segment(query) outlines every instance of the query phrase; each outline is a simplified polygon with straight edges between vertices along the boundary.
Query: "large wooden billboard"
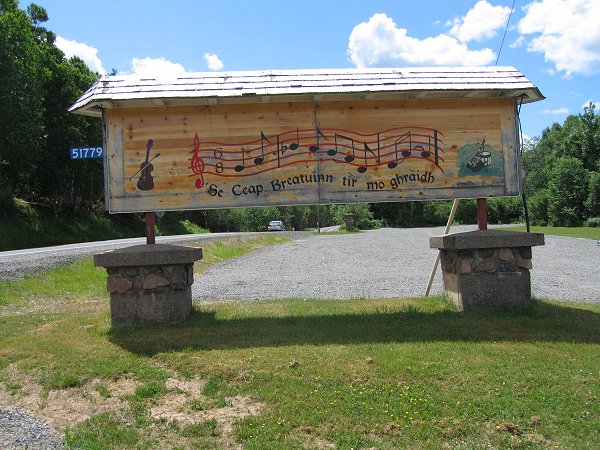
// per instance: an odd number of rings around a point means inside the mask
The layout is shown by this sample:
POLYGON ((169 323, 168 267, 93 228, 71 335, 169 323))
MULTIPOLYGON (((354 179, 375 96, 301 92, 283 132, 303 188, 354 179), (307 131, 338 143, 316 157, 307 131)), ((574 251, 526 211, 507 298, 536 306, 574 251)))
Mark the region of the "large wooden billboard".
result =
POLYGON ((278 205, 351 203, 508 196, 520 194, 517 127, 517 104, 544 99, 538 89, 512 67, 474 68, 353 69, 214 73, 189 74, 167 82, 156 79, 142 79, 130 76, 112 76, 101 79, 72 106, 71 111, 104 118, 105 160, 106 204, 112 213, 278 205))
POLYGON ((188 106, 165 108, 112 109, 106 111, 108 198, 111 212, 197 209, 248 206, 398 201, 518 195, 519 189, 515 103, 513 99, 450 99, 452 100, 282 103, 240 105, 188 106))

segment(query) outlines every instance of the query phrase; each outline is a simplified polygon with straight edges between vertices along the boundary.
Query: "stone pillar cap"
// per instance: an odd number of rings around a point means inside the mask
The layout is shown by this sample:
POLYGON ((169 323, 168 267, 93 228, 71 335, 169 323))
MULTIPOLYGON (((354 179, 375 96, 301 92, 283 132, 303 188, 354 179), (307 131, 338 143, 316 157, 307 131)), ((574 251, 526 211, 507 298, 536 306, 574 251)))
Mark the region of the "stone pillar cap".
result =
POLYGON ((143 266, 168 265, 176 265, 189 264, 202 259, 202 249, 190 247, 165 244, 141 244, 94 255, 94 265, 107 268, 112 267, 143 266))
POLYGON ((544 234, 540 233, 530 233, 501 230, 491 230, 475 231, 459 233, 430 237, 429 241, 431 248, 460 250, 461 249, 494 248, 527 247, 540 245, 544 245, 544 234))

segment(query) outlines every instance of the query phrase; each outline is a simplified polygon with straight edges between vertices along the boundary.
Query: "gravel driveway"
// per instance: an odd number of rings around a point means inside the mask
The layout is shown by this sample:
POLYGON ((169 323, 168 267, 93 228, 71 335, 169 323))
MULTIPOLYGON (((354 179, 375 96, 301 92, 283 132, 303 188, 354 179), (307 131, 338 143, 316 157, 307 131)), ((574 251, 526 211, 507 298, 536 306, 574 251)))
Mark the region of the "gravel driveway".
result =
MULTIPOLYGON (((443 227, 406 229, 383 229, 368 231, 358 234, 306 236, 283 245, 265 248, 237 259, 224 262, 212 267, 196 279, 193 288, 193 298, 197 300, 254 300, 283 298, 322 299, 343 299, 417 297, 423 295, 437 254, 435 249, 429 248, 429 237, 443 234, 443 227)), ((600 303, 600 248, 594 240, 588 239, 546 236, 546 246, 533 247, 532 294, 537 297, 565 301, 600 303)), ((442 294, 443 290, 441 274, 438 270, 430 295, 442 294)), ((474 231, 475 226, 454 226, 451 232, 474 231)))

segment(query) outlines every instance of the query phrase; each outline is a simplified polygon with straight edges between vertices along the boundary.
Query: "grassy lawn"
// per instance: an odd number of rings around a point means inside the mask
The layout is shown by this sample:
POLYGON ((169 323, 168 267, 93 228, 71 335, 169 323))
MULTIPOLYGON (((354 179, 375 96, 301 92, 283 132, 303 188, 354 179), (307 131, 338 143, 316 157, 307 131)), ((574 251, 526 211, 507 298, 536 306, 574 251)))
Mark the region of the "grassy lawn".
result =
MULTIPOLYGON (((554 227, 530 226, 530 232, 542 233, 551 235, 586 238, 600 240, 600 228, 588 227, 554 227)), ((516 226, 514 227, 508 227, 502 229, 512 231, 519 231, 526 232, 526 226, 516 226)))
MULTIPOLYGON (((600 436, 600 306, 535 300, 531 308, 510 312, 458 312, 442 298, 329 301, 286 300, 262 302, 219 302, 195 304, 191 318, 184 324, 114 328, 110 327, 108 297, 104 290, 105 275, 87 261, 35 277, 46 280, 37 286, 31 277, 17 283, 0 283, 0 405, 17 404, 65 431, 67 443, 73 448, 231 448, 264 449, 305 448, 383 448, 597 448, 600 436)), ((216 261, 238 253, 236 247, 254 248, 265 243, 247 241, 205 247, 205 256, 216 261)))

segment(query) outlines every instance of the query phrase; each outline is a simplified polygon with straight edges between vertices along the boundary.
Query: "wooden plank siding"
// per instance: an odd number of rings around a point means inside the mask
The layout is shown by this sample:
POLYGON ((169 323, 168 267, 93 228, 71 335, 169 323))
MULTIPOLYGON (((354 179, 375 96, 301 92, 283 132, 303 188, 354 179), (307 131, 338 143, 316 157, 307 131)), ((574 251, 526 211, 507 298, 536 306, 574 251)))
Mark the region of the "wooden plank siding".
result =
POLYGON ((437 99, 413 101, 318 102, 118 109, 107 110, 107 148, 109 203, 111 212, 123 212, 279 205, 398 201, 516 195, 520 192, 516 160, 516 128, 513 99, 437 99), (478 171, 465 171, 466 156, 459 153, 471 145, 469 158, 473 157, 485 138, 485 149, 496 164, 495 172, 484 166, 478 171), (153 142, 150 154, 151 161, 154 186, 149 190, 140 190, 138 172, 143 165, 149 139, 153 142), (200 173, 194 173, 191 163, 195 151, 204 168, 200 173))

